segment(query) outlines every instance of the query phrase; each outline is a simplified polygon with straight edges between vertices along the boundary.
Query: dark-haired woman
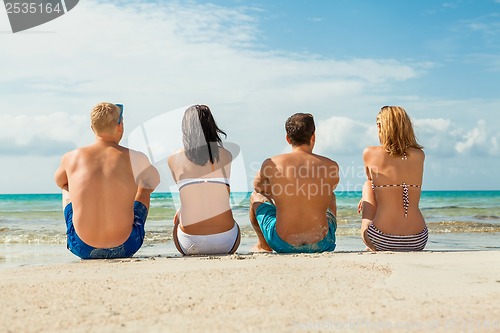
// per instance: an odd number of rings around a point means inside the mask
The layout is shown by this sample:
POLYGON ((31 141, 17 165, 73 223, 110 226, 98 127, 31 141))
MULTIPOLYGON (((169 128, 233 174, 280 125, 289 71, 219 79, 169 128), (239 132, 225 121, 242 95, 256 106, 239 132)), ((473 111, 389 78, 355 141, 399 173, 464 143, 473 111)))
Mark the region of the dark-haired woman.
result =
POLYGON ((184 148, 168 158, 168 165, 179 188, 181 207, 174 219, 174 227, 173 236, 176 247, 180 253, 185 255, 204 254, 230 254, 235 252, 239 245, 240 239, 240 228, 234 220, 229 202, 230 188, 229 180, 230 176, 232 156, 230 152, 223 147, 221 135, 227 136, 217 125, 208 106, 202 105, 193 105, 186 110, 182 121, 183 143, 184 148))

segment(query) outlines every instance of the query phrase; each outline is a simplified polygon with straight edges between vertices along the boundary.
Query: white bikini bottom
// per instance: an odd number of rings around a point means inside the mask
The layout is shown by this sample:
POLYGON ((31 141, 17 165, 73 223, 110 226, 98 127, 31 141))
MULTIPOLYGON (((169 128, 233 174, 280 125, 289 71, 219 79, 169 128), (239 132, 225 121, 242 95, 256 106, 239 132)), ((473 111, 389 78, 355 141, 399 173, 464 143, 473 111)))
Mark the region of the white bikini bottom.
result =
POLYGON ((225 232, 208 235, 191 235, 184 233, 178 225, 177 230, 177 237, 179 246, 182 250, 183 254, 188 255, 218 254, 229 254, 238 240, 240 231, 237 223, 235 221, 233 228, 225 232))

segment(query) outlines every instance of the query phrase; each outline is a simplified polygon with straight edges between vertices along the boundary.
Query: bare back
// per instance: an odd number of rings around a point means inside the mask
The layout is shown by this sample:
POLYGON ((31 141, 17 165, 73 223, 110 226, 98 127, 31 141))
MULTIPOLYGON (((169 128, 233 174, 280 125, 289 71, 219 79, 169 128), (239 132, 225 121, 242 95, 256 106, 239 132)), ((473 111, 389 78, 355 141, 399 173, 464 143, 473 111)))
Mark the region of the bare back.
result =
POLYGON ((337 185, 339 180, 337 163, 325 157, 304 151, 295 151, 291 153, 279 155, 266 160, 261 169, 261 177, 264 183, 264 190, 275 203, 277 211, 276 229, 279 236, 287 242, 293 245, 298 245, 316 242, 324 238, 328 230, 328 224, 326 213, 334 198, 333 192, 337 185))
POLYGON ((62 162, 68 178, 68 184, 74 213, 73 220, 76 232, 83 241, 89 245, 100 248, 107 248, 117 246, 123 243, 130 235, 132 228, 134 216, 133 210, 134 200, 138 187, 133 174, 129 150, 116 144, 98 142, 92 145, 75 150, 65 155, 62 162))
POLYGON ((221 180, 230 178, 232 156, 230 152, 223 148, 219 148, 219 160, 212 165, 209 160, 203 167, 188 160, 183 150, 171 156, 168 161, 169 167, 175 182, 179 184, 184 181, 194 181, 184 186, 179 190, 181 203, 181 229, 185 232, 192 235, 205 235, 219 233, 227 231, 234 227, 234 220, 229 202, 230 196, 229 185, 225 183, 221 180), (214 181, 217 178, 218 182, 214 181))
POLYGON ((397 157, 391 156, 381 147, 368 147, 365 151, 363 156, 368 177, 372 182, 376 200, 376 213, 372 221, 375 226, 384 233, 399 235, 410 235, 419 233, 424 229, 425 225, 424 219, 419 209, 419 202, 421 194, 421 188, 423 177, 423 171, 425 155, 423 151, 419 149, 411 148, 407 150, 406 157, 397 157), (407 200, 407 204, 405 205, 404 187, 408 189, 407 200))

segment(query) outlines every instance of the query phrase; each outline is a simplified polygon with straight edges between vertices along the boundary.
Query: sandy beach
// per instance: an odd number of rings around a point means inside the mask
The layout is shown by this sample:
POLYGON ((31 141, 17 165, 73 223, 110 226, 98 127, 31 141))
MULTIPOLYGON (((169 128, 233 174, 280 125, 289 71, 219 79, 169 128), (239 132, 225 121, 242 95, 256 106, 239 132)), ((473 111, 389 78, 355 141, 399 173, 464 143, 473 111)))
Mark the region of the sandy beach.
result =
POLYGON ((314 332, 318 331, 397 332, 459 332, 463 331, 486 332, 500 332, 500 274, 499 253, 495 251, 470 252, 377 253, 336 253, 291 255, 257 254, 205 257, 144 257, 120 260, 102 260, 5 269, 1 272, 0 295, 0 332, 138 332, 314 332))

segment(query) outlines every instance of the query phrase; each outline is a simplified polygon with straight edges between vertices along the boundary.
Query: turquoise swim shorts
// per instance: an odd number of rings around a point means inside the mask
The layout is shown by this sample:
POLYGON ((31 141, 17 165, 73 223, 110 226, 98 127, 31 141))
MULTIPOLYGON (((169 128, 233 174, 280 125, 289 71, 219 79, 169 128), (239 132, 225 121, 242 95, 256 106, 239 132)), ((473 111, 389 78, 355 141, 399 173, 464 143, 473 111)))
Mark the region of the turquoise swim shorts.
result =
POLYGON ((337 227, 336 218, 328 209, 327 216, 329 227, 328 232, 324 238, 316 243, 297 246, 291 245, 280 238, 276 230, 276 207, 272 204, 268 202, 263 202, 256 210, 256 217, 261 230, 267 243, 275 252, 282 253, 312 253, 334 251, 336 244, 335 232, 337 227))

